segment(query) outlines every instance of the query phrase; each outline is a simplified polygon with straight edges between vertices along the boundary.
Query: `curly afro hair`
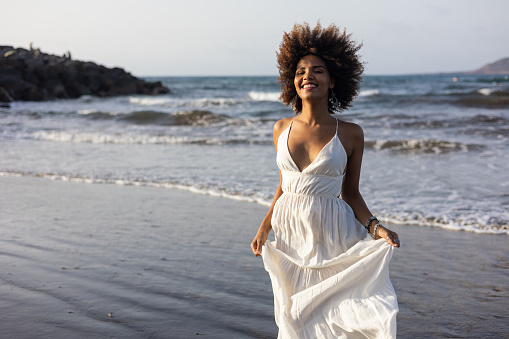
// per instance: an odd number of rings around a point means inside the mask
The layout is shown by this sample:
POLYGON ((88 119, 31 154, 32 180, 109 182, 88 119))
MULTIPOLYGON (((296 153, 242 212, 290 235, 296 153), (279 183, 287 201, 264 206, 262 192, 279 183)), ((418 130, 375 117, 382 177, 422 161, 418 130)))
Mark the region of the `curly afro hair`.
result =
POLYGON ((351 40, 351 34, 346 34, 346 31, 340 32, 339 28, 333 24, 323 29, 319 22, 313 30, 306 22, 301 25, 296 23, 290 33, 285 32, 277 54, 277 61, 280 76, 277 81, 281 84, 281 94, 280 99, 286 106, 291 105, 297 115, 302 109, 302 100, 297 94, 294 84, 294 80, 297 64, 302 57, 311 54, 318 56, 325 62, 331 78, 334 82, 335 86, 332 90, 339 101, 339 105, 334 106, 329 102, 329 113, 332 114, 336 111, 340 112, 352 106, 351 102, 356 97, 360 87, 364 67, 357 54, 362 44, 357 45, 355 41, 351 40))

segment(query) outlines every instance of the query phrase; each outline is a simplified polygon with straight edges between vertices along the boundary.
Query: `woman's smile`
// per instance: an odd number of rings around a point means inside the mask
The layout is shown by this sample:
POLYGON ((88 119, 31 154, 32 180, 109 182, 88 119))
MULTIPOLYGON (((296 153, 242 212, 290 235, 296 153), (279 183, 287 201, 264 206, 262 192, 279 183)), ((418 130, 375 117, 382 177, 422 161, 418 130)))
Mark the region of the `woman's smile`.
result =
POLYGON ((306 100, 327 99, 329 90, 332 86, 330 76, 325 62, 320 57, 310 54, 301 58, 298 64, 294 79, 294 83, 297 93, 302 100, 306 100))

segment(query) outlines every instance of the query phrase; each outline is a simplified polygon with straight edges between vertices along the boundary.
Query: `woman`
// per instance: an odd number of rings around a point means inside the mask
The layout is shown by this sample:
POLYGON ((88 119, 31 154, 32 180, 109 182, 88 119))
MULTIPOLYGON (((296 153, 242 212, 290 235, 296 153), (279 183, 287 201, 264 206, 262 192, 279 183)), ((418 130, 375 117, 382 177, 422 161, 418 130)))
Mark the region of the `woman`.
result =
POLYGON ((280 120, 274 126, 274 142, 277 152, 277 163, 280 170, 280 181, 271 206, 251 245, 254 255, 261 255, 272 282, 275 304, 275 319, 279 329, 279 338, 393 338, 396 334, 397 299, 389 278, 388 265, 394 248, 400 246, 398 235, 380 224, 367 207, 359 191, 359 181, 364 143, 363 131, 358 125, 338 120, 330 114, 348 108, 359 90, 363 67, 356 54, 360 48, 334 25, 324 29, 318 24, 313 30, 306 24, 295 26, 290 33, 285 33, 278 55, 278 62, 282 92, 281 99, 287 105, 291 104, 298 116, 280 120), (266 242, 271 228, 275 236, 275 242, 266 242))

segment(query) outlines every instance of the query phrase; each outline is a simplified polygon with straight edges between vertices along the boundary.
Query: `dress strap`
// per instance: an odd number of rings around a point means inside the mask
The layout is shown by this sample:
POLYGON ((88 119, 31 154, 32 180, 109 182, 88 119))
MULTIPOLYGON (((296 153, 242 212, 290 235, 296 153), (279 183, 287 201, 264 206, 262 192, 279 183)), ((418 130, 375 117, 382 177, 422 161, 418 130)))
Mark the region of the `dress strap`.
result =
POLYGON ((338 122, 339 122, 337 118, 335 118, 336 120, 336 136, 338 132, 338 122))
POLYGON ((289 135, 294 121, 296 117, 294 117, 291 121, 291 122, 287 129, 288 129, 288 134, 287 138, 289 138, 289 135))

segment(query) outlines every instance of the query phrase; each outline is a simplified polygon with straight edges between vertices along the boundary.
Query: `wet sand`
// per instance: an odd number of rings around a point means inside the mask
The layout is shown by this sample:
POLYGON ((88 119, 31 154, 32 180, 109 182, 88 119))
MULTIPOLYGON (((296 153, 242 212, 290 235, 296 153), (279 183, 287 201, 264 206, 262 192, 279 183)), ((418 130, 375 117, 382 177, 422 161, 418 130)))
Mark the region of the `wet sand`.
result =
MULTIPOLYGON (((84 184, 29 177, 0 177, 0 257, 2 268, 0 275, 0 330, 4 338, 102 338, 106 337, 141 338, 276 338, 278 328, 274 325, 271 285, 260 258, 252 256, 249 245, 267 208, 256 204, 169 189, 101 184, 84 184)), ((505 235, 476 234, 425 227, 391 225, 400 235, 404 245, 395 253, 391 266, 391 277, 399 299, 398 338, 509 338, 509 238, 505 235)))

